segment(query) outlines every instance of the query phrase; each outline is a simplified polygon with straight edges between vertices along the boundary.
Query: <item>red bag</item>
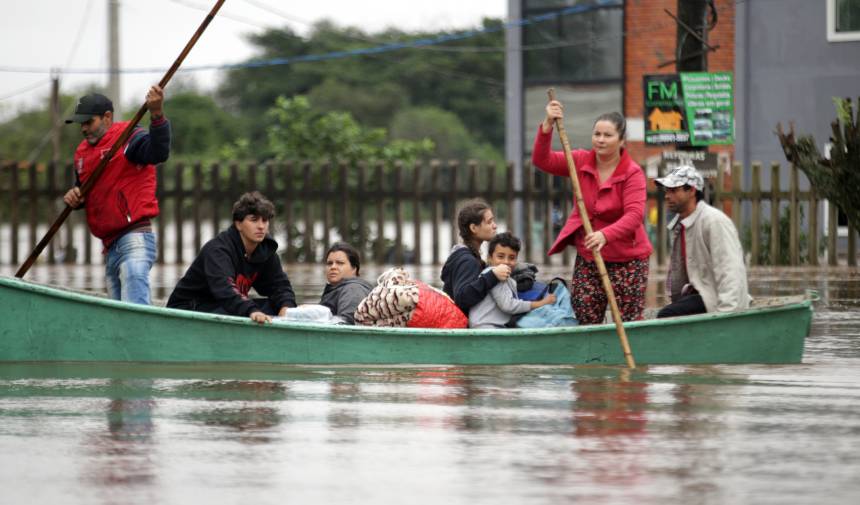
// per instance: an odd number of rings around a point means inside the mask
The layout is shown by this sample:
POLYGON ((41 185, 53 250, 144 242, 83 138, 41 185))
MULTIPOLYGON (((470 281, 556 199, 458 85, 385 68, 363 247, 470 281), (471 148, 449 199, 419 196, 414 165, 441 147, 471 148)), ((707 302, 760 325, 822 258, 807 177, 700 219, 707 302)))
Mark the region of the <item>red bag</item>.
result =
POLYGON ((449 297, 424 283, 419 281, 414 281, 419 289, 419 300, 407 324, 411 328, 468 328, 468 319, 449 297))

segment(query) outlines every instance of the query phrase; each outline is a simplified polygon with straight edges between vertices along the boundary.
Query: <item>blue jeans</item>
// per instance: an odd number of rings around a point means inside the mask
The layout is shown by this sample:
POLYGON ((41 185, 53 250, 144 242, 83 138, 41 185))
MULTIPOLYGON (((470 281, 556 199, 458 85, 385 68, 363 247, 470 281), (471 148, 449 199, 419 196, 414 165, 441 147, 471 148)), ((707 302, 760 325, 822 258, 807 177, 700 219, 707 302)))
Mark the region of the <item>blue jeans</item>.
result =
POLYGON ((109 295, 112 299, 141 304, 149 305, 151 300, 149 275, 156 258, 156 238, 153 232, 130 232, 122 236, 110 245, 106 257, 106 283, 109 295))

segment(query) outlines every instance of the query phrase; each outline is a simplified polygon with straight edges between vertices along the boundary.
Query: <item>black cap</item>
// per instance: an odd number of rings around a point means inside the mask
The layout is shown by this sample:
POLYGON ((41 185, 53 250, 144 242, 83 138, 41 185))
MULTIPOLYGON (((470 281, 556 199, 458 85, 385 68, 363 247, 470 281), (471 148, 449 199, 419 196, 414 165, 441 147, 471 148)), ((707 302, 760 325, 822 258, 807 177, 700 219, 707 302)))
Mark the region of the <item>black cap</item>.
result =
POLYGON ((103 95, 95 93, 81 97, 76 107, 73 115, 65 120, 65 123, 82 123, 88 121, 94 116, 100 116, 109 111, 113 111, 113 105, 110 99, 103 95))

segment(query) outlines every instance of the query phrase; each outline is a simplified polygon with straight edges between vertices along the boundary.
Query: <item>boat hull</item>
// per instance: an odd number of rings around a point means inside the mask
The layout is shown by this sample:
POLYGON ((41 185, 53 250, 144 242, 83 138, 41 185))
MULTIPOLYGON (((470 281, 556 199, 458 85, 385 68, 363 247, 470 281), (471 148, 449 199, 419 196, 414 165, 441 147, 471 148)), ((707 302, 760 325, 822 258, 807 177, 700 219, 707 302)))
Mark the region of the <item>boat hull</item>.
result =
MULTIPOLYGON (((8 278, 0 278, 0 362, 159 362, 192 363, 207 362, 317 364, 471 364, 494 365, 529 364, 624 364, 614 324, 542 329, 462 330, 384 328, 284 323, 258 325, 245 318, 205 314, 155 307, 134 305, 8 278)), ((800 363, 812 318, 811 300, 729 314, 712 314, 624 323, 637 364, 800 363)))

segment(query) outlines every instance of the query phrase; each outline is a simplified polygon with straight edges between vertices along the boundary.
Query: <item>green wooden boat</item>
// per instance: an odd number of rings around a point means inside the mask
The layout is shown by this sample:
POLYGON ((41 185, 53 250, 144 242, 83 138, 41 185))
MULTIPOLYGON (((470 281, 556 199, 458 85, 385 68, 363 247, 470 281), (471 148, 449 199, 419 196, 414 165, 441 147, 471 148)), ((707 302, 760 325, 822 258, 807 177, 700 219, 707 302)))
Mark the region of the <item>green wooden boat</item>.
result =
MULTIPOLYGON (((485 330, 452 330, 368 327, 289 323, 258 325, 245 318, 196 313, 151 306, 140 306, 11 278, 0 278, 0 362, 117 362, 343 364, 624 364, 614 324, 565 328, 485 330)), ((625 323, 636 364, 800 363, 812 318, 812 297, 794 297, 738 313, 702 315, 625 323)))

